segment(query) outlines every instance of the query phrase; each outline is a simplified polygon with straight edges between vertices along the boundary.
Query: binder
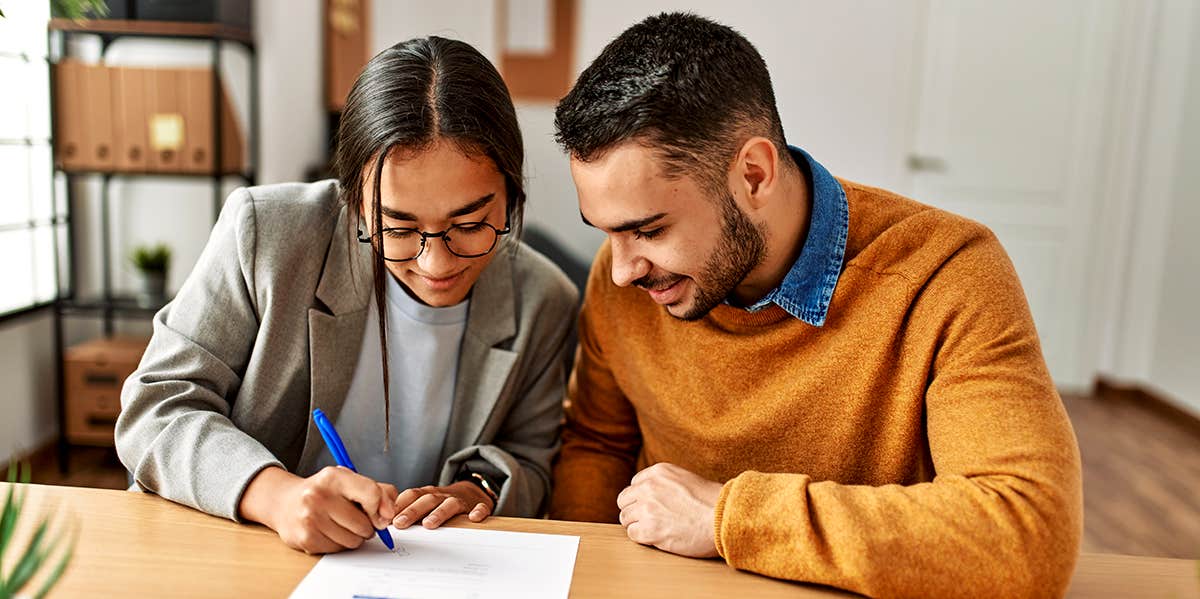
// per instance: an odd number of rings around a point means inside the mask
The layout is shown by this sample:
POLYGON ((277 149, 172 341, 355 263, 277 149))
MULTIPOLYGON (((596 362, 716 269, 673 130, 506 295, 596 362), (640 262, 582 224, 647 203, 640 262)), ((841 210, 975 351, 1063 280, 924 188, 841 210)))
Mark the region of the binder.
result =
POLYGON ((110 67, 112 72, 115 125, 114 129, 116 154, 114 170, 125 172, 147 172, 147 142, 146 69, 123 67, 110 67))
POLYGON ((54 131, 55 161, 60 168, 69 171, 85 170, 86 157, 84 134, 84 115, 82 111, 83 83, 83 64, 75 60, 65 59, 53 66, 55 95, 54 102, 54 131))
MULTIPOLYGON (((214 136, 213 85, 213 73, 211 69, 179 69, 184 108, 183 113, 186 134, 182 171, 199 173, 213 173, 216 166, 213 148, 214 136)), ((221 134, 221 158, 220 173, 226 174, 243 172, 244 141, 238 126, 231 100, 222 84, 219 101, 221 134)))
POLYGON ((84 166, 89 170, 102 171, 111 171, 115 164, 115 139, 113 133, 113 121, 112 88, 110 78, 110 69, 103 65, 89 65, 83 65, 83 93, 80 99, 83 103, 85 154, 84 166))
POLYGON ((222 136, 221 140, 222 157, 221 172, 227 174, 242 174, 245 169, 245 140, 230 98, 222 85, 220 97, 221 123, 222 136))
POLYGON ((214 137, 213 120, 213 75, 211 69, 180 69, 180 78, 183 88, 184 107, 183 112, 185 132, 184 157, 182 168, 185 172, 211 173, 214 165, 213 142, 214 137))
POLYGON ((145 74, 145 82, 147 109, 147 172, 180 172, 183 163, 182 154, 186 134, 180 85, 181 73, 179 69, 146 69, 145 74))

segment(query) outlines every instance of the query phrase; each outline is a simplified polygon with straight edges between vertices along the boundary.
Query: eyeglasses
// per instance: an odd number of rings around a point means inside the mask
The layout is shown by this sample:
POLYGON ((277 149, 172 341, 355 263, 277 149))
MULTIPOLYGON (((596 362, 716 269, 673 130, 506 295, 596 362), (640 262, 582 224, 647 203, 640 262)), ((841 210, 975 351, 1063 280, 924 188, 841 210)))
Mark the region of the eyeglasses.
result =
POLYGON ((511 233, 510 225, 506 218, 505 228, 501 230, 486 222, 459 223, 439 232, 426 232, 413 228, 385 228, 370 236, 365 235, 361 229, 358 230, 358 240, 362 243, 371 243, 373 247, 381 251, 382 259, 392 262, 404 262, 414 260, 419 257, 426 247, 428 238, 441 238, 446 247, 453 255, 464 258, 476 258, 489 254, 494 248, 500 236, 511 233), (377 236, 381 241, 377 244, 372 242, 377 236))

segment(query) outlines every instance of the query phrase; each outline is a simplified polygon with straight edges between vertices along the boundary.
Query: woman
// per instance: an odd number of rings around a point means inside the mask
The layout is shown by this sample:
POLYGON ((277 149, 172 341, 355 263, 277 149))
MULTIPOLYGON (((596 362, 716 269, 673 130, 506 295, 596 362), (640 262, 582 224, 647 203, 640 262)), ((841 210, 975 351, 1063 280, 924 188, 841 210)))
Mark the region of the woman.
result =
POLYGON ((267 524, 290 546, 315 554, 356 547, 388 524, 437 526, 460 512, 479 522, 490 514, 537 516, 547 496, 565 383, 564 357, 577 294, 560 270, 517 240, 523 210, 522 141, 508 90, 491 63, 466 43, 434 37, 402 42, 371 59, 351 90, 338 132, 335 159, 337 181, 273 185, 237 190, 228 200, 200 260, 172 303, 155 315, 153 337, 138 370, 125 383, 116 435, 118 453, 141 487, 211 514, 267 524), (336 467, 309 415, 320 407, 337 427, 360 474, 336 467))

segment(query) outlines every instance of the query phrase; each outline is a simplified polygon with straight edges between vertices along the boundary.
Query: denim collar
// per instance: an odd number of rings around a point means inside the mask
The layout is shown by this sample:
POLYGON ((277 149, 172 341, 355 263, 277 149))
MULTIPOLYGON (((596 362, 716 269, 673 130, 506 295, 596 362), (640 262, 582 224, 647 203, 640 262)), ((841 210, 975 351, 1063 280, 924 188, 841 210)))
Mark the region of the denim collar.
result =
POLYGON ((745 309, 753 313, 774 303, 796 318, 817 327, 823 326, 831 299, 841 271, 848 234, 849 222, 848 202, 843 187, 826 169, 803 150, 794 146, 788 146, 792 157, 808 174, 811 205, 809 229, 801 253, 780 284, 760 300, 745 309))

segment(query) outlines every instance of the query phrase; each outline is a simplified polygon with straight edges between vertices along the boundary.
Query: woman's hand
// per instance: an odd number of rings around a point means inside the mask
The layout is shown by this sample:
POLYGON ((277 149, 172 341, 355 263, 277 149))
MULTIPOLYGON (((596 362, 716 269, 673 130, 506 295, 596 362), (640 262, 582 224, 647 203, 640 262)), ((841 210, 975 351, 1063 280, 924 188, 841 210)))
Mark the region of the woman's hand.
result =
POLYGON ((392 523, 398 528, 406 528, 419 520, 426 529, 435 529, 456 515, 469 511, 468 518, 473 522, 481 522, 491 514, 495 506, 491 497, 476 485, 466 481, 460 481, 444 487, 428 486, 408 489, 399 494, 394 503, 396 515, 392 523))
POLYGON ((398 493, 393 485, 377 482, 343 467, 327 467, 310 477, 302 478, 276 467, 263 469, 251 482, 243 496, 239 509, 244 518, 260 522, 273 529, 288 546, 312 554, 330 553, 359 547, 364 541, 375 536, 375 528, 385 528, 396 514, 395 503, 398 493))

